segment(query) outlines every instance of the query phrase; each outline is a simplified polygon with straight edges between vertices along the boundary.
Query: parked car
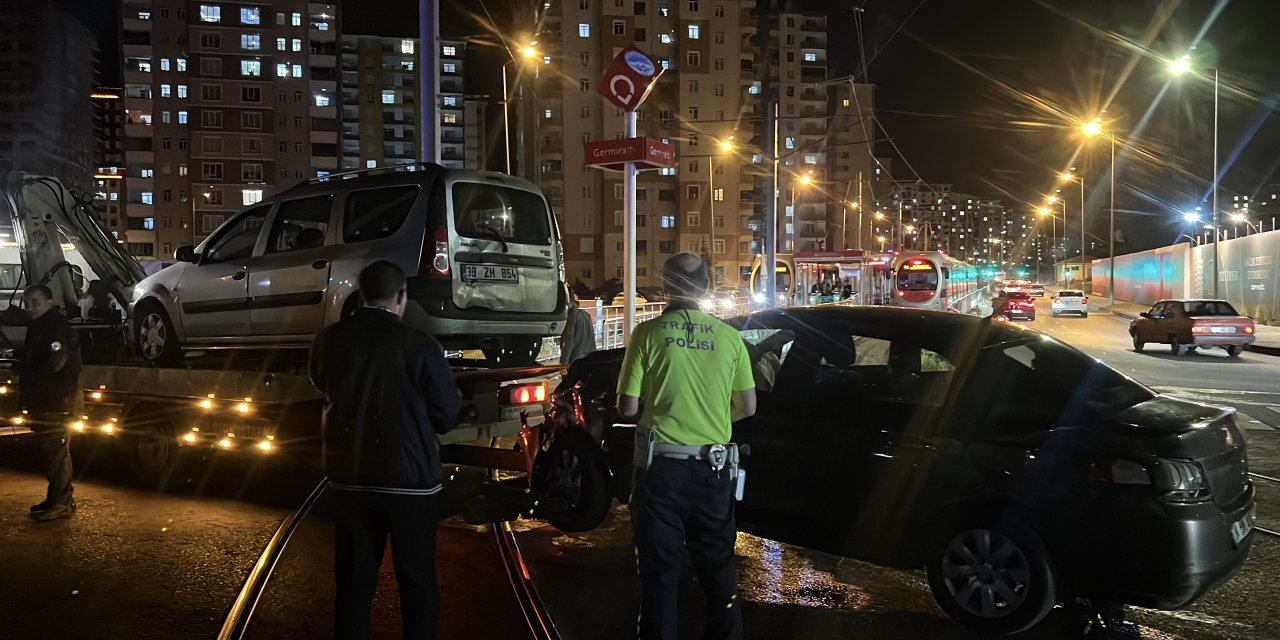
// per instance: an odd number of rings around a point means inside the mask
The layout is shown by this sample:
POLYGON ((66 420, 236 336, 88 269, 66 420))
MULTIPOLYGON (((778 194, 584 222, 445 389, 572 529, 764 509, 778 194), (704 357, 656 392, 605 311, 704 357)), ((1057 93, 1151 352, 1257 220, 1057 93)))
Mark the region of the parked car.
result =
POLYGON ((397 263, 409 276, 406 322, 435 336, 448 349, 483 349, 489 358, 516 365, 535 358, 543 337, 560 334, 567 314, 563 258, 556 223, 545 196, 527 181, 500 174, 451 170, 432 164, 339 174, 309 180, 249 207, 220 225, 198 247, 182 246, 175 253, 179 262, 142 280, 135 288, 132 309, 134 338, 140 354, 153 363, 171 364, 180 359, 182 348, 308 345, 318 331, 359 306, 357 275, 364 266, 378 259, 397 263))
MULTIPOLYGON (((748 347, 758 392, 758 413, 734 425, 734 441, 750 446, 745 497, 736 510, 740 529, 772 539, 894 567, 926 567, 930 588, 944 611, 964 626, 984 634, 1015 633, 1035 626, 1056 603, 1085 596, 1156 608, 1183 608, 1232 575, 1245 561, 1252 539, 1254 490, 1247 474, 1245 442, 1231 410, 1161 396, 1076 349, 1024 327, 964 315, 884 307, 809 307, 760 312, 731 321, 748 347)), ((607 443, 597 455, 610 461, 613 495, 625 500, 629 490, 632 433, 618 426, 607 436, 622 350, 609 350, 576 361, 553 398, 566 409, 552 415, 587 423, 567 433, 607 443)), ((579 473, 599 496, 604 475, 579 473)))
POLYGON ((1228 302, 1221 300, 1188 299, 1184 300, 1163 300, 1156 303, 1150 311, 1143 312, 1129 324, 1135 352, 1142 352, 1148 342, 1169 344, 1173 355, 1182 355, 1199 348, 1222 347, 1230 357, 1238 357, 1245 346, 1255 341, 1255 325, 1252 318, 1240 316, 1228 302))
POLYGON ((1036 311, 1035 302, 1029 294, 1024 292, 1010 292, 1007 288, 1005 293, 993 300, 993 316, 1002 316, 1009 320, 1023 319, 1031 321, 1035 321, 1036 311))
POLYGON ((1002 290, 1004 294, 1023 292, 1025 285, 1020 281, 1007 281, 1004 285, 1002 290))
POLYGON ((1086 318, 1088 317, 1088 298, 1082 290, 1062 289, 1051 298, 1051 308, 1052 316, 1056 317, 1065 313, 1077 313, 1086 318))
MULTIPOLYGON (((626 304, 626 297, 624 293, 619 293, 614 296, 611 302, 612 306, 620 306, 626 304)), ((636 295, 634 298, 634 304, 637 306, 648 304, 649 302, 646 298, 640 295, 636 295)))
POLYGON ((1045 294, 1045 290, 1043 285, 1037 283, 1029 285, 1028 293, 1036 297, 1043 297, 1045 294))

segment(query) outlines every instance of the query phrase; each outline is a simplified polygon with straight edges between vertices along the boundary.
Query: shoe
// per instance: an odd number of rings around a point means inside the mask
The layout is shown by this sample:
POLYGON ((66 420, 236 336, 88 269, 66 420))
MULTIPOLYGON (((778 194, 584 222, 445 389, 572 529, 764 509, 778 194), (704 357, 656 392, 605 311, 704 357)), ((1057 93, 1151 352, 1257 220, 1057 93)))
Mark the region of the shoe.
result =
POLYGON ((75 509, 74 501, 65 504, 55 503, 43 510, 32 512, 29 517, 39 522, 44 522, 59 519, 69 518, 74 513, 75 509))
POLYGON ((33 513, 46 510, 51 505, 50 501, 46 500, 38 504, 31 506, 29 510, 33 513))

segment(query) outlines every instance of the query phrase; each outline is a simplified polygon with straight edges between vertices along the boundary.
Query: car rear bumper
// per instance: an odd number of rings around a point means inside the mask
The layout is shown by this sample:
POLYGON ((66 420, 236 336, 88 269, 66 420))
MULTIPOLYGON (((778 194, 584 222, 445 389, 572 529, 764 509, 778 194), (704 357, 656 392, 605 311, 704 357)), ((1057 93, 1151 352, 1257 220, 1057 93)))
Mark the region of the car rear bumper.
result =
POLYGON ((1251 335, 1231 334, 1227 335, 1193 335, 1193 343, 1197 345, 1213 346, 1230 345, 1247 345, 1255 343, 1255 336, 1251 335))
MULTIPOLYGON (((550 336, 559 335, 563 330, 567 317, 567 300, 565 288, 560 286, 556 304, 552 312, 540 313, 536 312, 496 311, 484 309, 462 309, 453 304, 451 283, 447 281, 433 281, 426 278, 410 278, 408 284, 408 295, 410 300, 417 303, 425 313, 425 317, 419 316, 415 324, 425 324, 424 330, 436 336, 475 336, 486 337, 504 335, 550 336)), ((406 322, 412 322, 407 310, 405 318, 406 322)))
POLYGON ((1056 313, 1087 313, 1088 309, 1087 305, 1082 305, 1060 306, 1054 305, 1051 310, 1056 313))
POLYGON ((1177 609, 1187 606, 1234 574, 1245 563, 1254 534, 1250 532, 1238 543, 1232 542, 1232 524, 1253 516, 1255 499, 1254 487, 1250 484, 1242 495, 1225 509, 1212 502, 1197 504, 1172 504, 1160 502, 1149 497, 1117 499, 1099 513, 1100 519, 1096 538, 1098 558, 1080 560, 1094 563, 1101 574, 1092 579, 1093 592, 1133 605, 1161 609, 1177 609))

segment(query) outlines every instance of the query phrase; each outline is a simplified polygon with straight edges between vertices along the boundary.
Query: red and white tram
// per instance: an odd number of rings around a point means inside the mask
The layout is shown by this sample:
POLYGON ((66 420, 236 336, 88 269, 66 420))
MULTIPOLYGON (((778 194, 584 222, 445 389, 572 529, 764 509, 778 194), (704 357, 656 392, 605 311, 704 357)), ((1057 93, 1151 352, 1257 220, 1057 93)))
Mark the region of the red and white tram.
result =
POLYGON ((983 287, 978 268, 974 266, 937 251, 909 252, 898 255, 894 261, 892 278, 895 291, 892 304, 899 306, 964 313, 975 313, 982 300, 983 287))

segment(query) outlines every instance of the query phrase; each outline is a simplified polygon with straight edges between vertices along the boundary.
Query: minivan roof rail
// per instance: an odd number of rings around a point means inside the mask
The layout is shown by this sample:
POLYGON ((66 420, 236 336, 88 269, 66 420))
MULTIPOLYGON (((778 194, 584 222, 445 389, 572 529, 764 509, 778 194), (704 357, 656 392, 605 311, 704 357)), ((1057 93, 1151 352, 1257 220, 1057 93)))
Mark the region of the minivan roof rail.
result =
POLYGON ((385 165, 380 167, 357 169, 333 173, 324 176, 314 177, 307 180, 307 184, 318 184, 341 179, 345 180, 368 175, 377 175, 386 173, 411 172, 429 168, 441 168, 441 164, 417 162, 408 164, 385 165))

